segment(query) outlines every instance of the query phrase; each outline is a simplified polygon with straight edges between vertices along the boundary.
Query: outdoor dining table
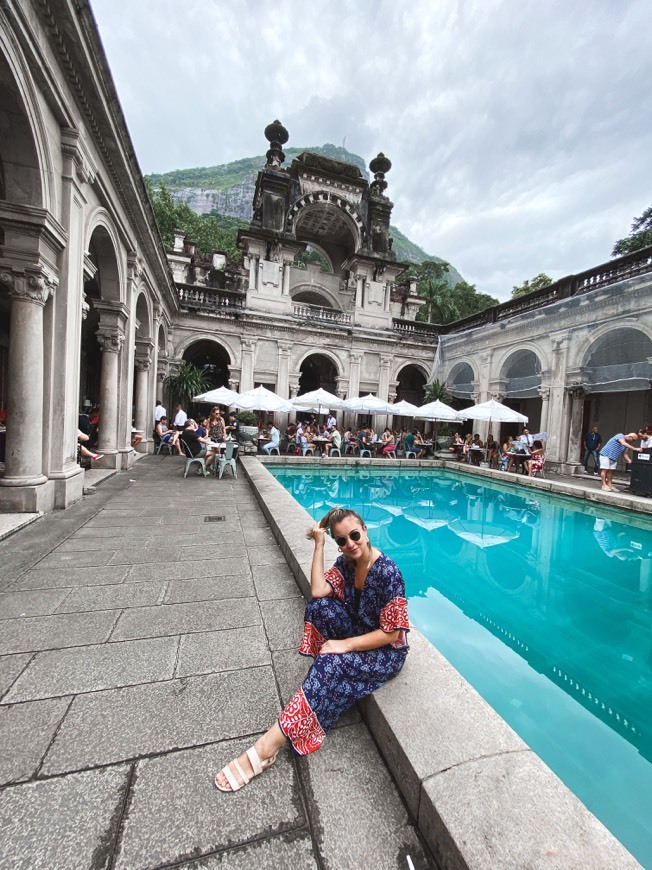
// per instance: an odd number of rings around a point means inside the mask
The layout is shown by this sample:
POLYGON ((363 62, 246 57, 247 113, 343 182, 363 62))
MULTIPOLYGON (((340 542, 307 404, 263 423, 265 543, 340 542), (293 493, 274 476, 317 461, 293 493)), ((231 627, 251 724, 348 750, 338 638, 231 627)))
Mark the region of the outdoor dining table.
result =
POLYGON ((316 445, 323 455, 324 451, 324 448, 326 444, 330 443, 330 439, 326 437, 321 436, 311 437, 311 441, 316 445))

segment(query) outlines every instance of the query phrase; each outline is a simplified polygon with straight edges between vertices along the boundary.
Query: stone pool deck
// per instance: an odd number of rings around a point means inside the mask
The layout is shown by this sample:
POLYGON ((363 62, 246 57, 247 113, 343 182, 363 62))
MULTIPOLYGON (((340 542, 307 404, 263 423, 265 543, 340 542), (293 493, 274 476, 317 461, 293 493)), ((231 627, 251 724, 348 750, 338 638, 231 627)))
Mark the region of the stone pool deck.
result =
POLYGON ((236 795, 222 795, 212 784, 213 773, 248 746, 270 724, 302 678, 309 661, 296 653, 304 606, 300 592, 245 477, 221 479, 182 478, 183 462, 173 457, 146 457, 128 472, 115 474, 71 509, 44 517, 0 542, 0 868, 6 870, 70 870, 74 868, 208 868, 320 870, 327 868, 408 868, 408 855, 417 870, 434 866, 373 738, 357 710, 348 714, 318 754, 298 761, 283 751, 276 766, 236 795))
POLYGON ((74 508, 44 517, 0 542, 0 868, 318 868, 328 870, 369 867, 414 868, 631 868, 640 866, 416 630, 411 634, 411 653, 401 674, 360 708, 348 713, 317 754, 304 760, 283 756, 275 767, 237 795, 222 795, 212 787, 212 774, 266 728, 302 677, 308 662, 296 654, 312 546, 304 537, 309 518, 255 457, 243 458, 239 480, 181 477, 182 462, 173 457, 145 457, 132 470, 112 476, 74 508))

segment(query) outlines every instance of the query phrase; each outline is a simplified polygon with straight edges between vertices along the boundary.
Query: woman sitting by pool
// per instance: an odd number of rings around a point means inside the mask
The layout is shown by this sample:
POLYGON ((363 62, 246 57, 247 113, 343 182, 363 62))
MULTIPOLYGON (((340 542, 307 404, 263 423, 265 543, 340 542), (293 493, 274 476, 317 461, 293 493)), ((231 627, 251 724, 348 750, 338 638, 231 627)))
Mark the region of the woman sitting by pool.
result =
POLYGON ((530 452, 530 459, 525 462, 528 476, 532 476, 536 472, 541 472, 544 466, 545 461, 543 448, 543 444, 541 440, 534 440, 530 452))
POLYGON ((301 654, 313 657, 314 661, 302 686, 294 695, 271 728, 245 753, 222 769, 215 777, 215 786, 222 791, 236 791, 275 762, 279 750, 287 741, 297 755, 306 755, 318 749, 332 726, 354 702, 370 694, 398 673, 403 666, 408 649, 406 637, 409 626, 404 582, 398 566, 370 543, 363 519, 353 510, 334 508, 307 533, 314 542, 311 576, 312 599, 306 608, 304 633, 299 649, 301 654), (324 537, 327 531, 333 536, 342 554, 328 571, 324 573, 324 537))

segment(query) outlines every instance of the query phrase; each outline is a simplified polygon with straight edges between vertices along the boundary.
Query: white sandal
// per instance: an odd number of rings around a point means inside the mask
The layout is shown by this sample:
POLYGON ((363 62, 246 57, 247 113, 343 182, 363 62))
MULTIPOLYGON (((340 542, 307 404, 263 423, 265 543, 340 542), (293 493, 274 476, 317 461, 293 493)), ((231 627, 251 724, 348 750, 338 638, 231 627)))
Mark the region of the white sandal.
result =
POLYGON ((234 792, 246 785, 255 777, 259 775, 275 763, 277 757, 277 753, 262 762, 257 751, 253 746, 246 750, 246 754, 250 762, 253 772, 252 776, 247 775, 236 758, 220 771, 228 781, 230 788, 226 788, 219 783, 216 775, 214 782, 216 787, 223 792, 234 792), (231 769, 232 764, 241 778, 243 782, 238 782, 231 769))

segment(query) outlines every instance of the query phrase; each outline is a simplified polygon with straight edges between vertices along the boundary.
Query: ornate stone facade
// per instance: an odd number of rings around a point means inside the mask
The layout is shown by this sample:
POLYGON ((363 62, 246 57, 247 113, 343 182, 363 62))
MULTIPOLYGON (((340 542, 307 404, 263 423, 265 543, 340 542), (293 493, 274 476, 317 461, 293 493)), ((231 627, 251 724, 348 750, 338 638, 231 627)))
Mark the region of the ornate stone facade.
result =
POLYGON ((586 414, 615 430, 651 419, 648 372, 652 351, 634 361, 637 390, 596 392, 586 373, 610 369, 610 355, 600 364, 598 351, 613 334, 629 347, 633 336, 651 341, 650 258, 628 273, 614 263, 578 277, 572 293, 560 281, 549 298, 510 304, 446 329, 438 352, 438 329, 414 320, 421 301, 410 284, 396 285, 404 265, 396 262, 388 232, 392 205, 386 193, 390 161, 381 153, 369 164, 375 178, 370 184, 355 166, 306 152, 284 167, 287 131, 276 121, 264 131, 270 146, 256 185, 251 225, 239 234, 242 262, 230 264, 221 252, 202 259, 180 232, 171 251, 164 251, 87 0, 10 0, 0 6, 0 127, 3 131, 0 180, 0 422, 6 413, 6 431, 0 433, 5 466, 0 477, 0 510, 33 511, 67 506, 81 497, 84 473, 76 461, 78 412, 83 402, 100 406, 99 446, 105 466, 126 469, 135 458, 130 441, 132 424, 146 433, 138 450, 151 450, 152 413, 167 374, 184 358, 201 364, 214 381, 244 391, 262 382, 287 397, 321 385, 343 397, 372 391, 382 398, 420 402, 432 364, 462 401, 497 395, 532 407, 532 419, 551 433, 550 452, 561 465, 573 463, 586 414), (321 263, 303 261, 307 248, 321 255, 321 263))

